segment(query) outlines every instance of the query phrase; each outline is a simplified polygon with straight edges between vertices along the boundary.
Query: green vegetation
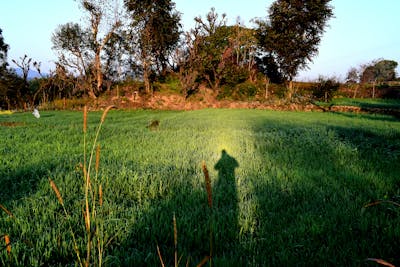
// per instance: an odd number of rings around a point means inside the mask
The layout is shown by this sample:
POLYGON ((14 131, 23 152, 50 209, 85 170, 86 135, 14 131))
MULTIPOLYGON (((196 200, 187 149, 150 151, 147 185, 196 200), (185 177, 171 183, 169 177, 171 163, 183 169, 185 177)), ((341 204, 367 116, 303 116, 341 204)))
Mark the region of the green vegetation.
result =
POLYGON ((362 108, 372 108, 387 109, 391 109, 400 110, 400 103, 398 100, 394 99, 369 99, 371 98, 364 99, 356 98, 358 99, 350 98, 336 98, 331 101, 331 104, 345 106, 354 106, 362 108))
MULTIPOLYGON (((398 201, 400 180, 400 123, 391 116, 365 114, 284 112, 253 110, 203 110, 186 112, 168 111, 112 111, 108 113, 98 139, 101 149, 100 167, 97 178, 103 189, 103 204, 97 207, 104 243, 104 266, 160 266, 157 245, 167 266, 174 264, 174 214, 176 219, 178 257, 182 257, 180 266, 194 266, 210 253, 210 231, 212 235, 213 266, 362 266, 366 258, 380 258, 399 265, 398 249, 400 245, 400 209, 388 202, 366 207, 368 203, 380 200, 398 201), (203 159, 211 177, 213 209, 210 213, 202 166, 203 159), (157 130, 152 130, 146 126, 158 120, 157 130)), ((83 153, 82 112, 42 111, 40 119, 35 119, 29 112, 0 115, 0 205, 0 266, 73 266, 77 261, 70 229, 71 224, 82 256, 85 255, 86 243, 84 182, 82 173, 83 153), (66 216, 49 183, 49 177, 57 185, 70 216, 66 216), (7 253, 4 235, 10 236, 11 252, 7 253)), ((102 112, 89 112, 86 142, 92 143, 102 112)))

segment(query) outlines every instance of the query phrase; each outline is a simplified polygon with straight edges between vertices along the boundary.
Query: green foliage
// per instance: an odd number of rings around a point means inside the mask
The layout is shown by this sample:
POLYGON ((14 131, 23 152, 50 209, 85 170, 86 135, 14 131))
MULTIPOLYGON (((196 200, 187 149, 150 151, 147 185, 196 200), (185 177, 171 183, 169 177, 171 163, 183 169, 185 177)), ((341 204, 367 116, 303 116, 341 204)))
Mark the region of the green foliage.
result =
POLYGON ((7 55, 9 47, 4 41, 4 39, 2 33, 2 29, 0 29, 0 73, 4 70, 7 65, 7 55))
POLYGON ((235 87, 229 87, 231 86, 227 85, 222 86, 220 92, 218 96, 219 99, 224 99, 241 100, 248 100, 255 97, 257 95, 258 91, 257 87, 253 83, 247 82, 237 84, 233 86, 235 87))
POLYGON ((366 98, 362 99, 346 98, 334 98, 336 99, 332 99, 331 103, 334 105, 343 106, 356 106, 362 108, 372 108, 387 109, 400 110, 400 104, 399 100, 389 99, 371 99, 366 98))
POLYGON ((381 60, 373 62, 366 66, 361 75, 361 82, 363 83, 374 82, 380 82, 391 81, 395 80, 396 76, 396 70, 395 70, 398 64, 396 61, 390 60, 381 60))
POLYGON ((329 4, 330 0, 323 0, 319 1, 311 0, 277 0, 270 6, 268 14, 269 14, 268 21, 258 21, 259 26, 258 31, 258 37, 260 45, 269 55, 267 56, 272 56, 284 78, 291 80, 295 77, 299 69, 305 68, 306 66, 318 52, 318 47, 323 32, 328 20, 333 16, 333 9, 329 4))
MULTIPOLYGON (((376 200, 397 200, 399 195, 400 122, 390 116, 324 113, 276 112, 257 110, 200 110, 189 112, 129 111, 110 111, 98 141, 102 148, 99 179, 103 186, 104 233, 106 242, 104 260, 105 266, 159 266, 157 243, 168 267, 173 265, 174 243, 172 216, 175 212, 178 234, 178 250, 184 261, 190 257, 190 263, 198 263, 209 251, 209 227, 207 198, 201 166, 203 159, 209 168, 213 198, 213 262, 215 266, 317 266, 327 264, 342 266, 362 266, 366 258, 373 257, 382 258, 396 265, 400 263, 398 258, 400 213, 381 204, 362 211, 365 205, 376 200), (223 149, 240 165, 233 171, 235 182, 222 185, 224 175, 213 168, 220 160, 223 149), (150 131, 145 127, 155 118, 160 121, 158 131, 150 131)), ((0 246, 0 266, 73 266, 77 256, 71 250, 72 242, 63 212, 48 184, 48 177, 52 177, 62 195, 77 237, 79 247, 85 247, 85 229, 82 211, 82 170, 79 165, 82 160, 82 112, 42 112, 40 119, 36 119, 29 113, 18 113, 0 116, 0 176, 0 203, 13 213, 13 218, 0 209, 0 235, 8 234, 13 247, 9 258, 4 246, 0 246)), ((88 140, 97 127, 101 112, 92 112, 88 119, 88 140)))
POLYGON ((136 32, 137 36, 131 36, 132 40, 137 38, 140 48, 140 57, 143 62, 143 70, 147 72, 147 68, 151 67, 158 70, 158 74, 166 75, 167 65, 172 51, 176 48, 180 35, 180 13, 175 10, 175 3, 170 0, 153 1, 145 0, 147 1, 127 0, 124 3, 131 16, 131 25, 136 32))
POLYGON ((313 87, 312 89, 313 97, 318 100, 322 100, 326 102, 330 101, 335 95, 338 90, 340 86, 340 83, 334 78, 328 78, 320 77, 317 82, 313 87))

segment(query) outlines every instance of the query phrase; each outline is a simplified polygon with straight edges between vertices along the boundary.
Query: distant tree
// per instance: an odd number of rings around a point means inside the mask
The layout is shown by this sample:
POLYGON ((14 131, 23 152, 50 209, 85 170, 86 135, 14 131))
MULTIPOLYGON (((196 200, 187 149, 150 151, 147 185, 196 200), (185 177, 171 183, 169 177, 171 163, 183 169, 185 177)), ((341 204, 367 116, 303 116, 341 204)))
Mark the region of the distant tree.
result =
POLYGON ((288 97, 291 98, 292 90, 292 79, 297 75, 298 71, 307 67, 307 63, 312 61, 312 59, 318 52, 318 47, 327 22, 333 15, 333 9, 329 4, 330 0, 277 0, 270 6, 267 21, 257 20, 258 28, 258 36, 259 42, 264 51, 266 56, 271 56, 276 64, 283 77, 289 82, 289 93, 288 97))
POLYGON ((0 29, 0 108, 10 108, 11 104, 9 96, 10 88, 10 81, 11 75, 9 71, 7 69, 7 57, 9 46, 5 42, 2 33, 2 29, 0 29))
POLYGON ((346 77, 346 82, 349 83, 358 83, 360 78, 360 74, 358 69, 355 67, 351 67, 348 71, 346 77))
POLYGON ((118 0, 113 1, 99 0, 81 0, 80 3, 82 8, 88 15, 87 19, 88 23, 88 27, 83 27, 76 23, 69 23, 59 26, 53 35, 52 39, 54 46, 52 48, 59 52, 59 63, 65 67, 76 70, 81 76, 85 78, 89 96, 95 98, 98 93, 102 91, 104 74, 105 72, 103 64, 102 55, 104 58, 104 50, 113 35, 121 25, 120 16, 119 11, 113 7, 118 7, 118 0))
POLYGON ((317 80, 317 81, 313 87, 313 96, 318 100, 322 100, 326 102, 330 101, 339 88, 340 87, 340 83, 339 83, 337 78, 333 77, 328 78, 326 77, 320 76, 317 80))
POLYGON ((0 71, 1 71, 5 69, 7 65, 7 55, 9 47, 8 44, 5 43, 4 40, 2 33, 2 29, 0 29, 0 71))
POLYGON ((399 64, 395 61, 391 60, 377 60, 367 65, 367 66, 362 73, 361 79, 363 83, 370 82, 383 82, 388 81, 395 80, 396 76, 396 72, 395 70, 398 65, 399 64))
POLYGON ((372 98, 376 97, 375 96, 376 84, 383 82, 391 81, 396 79, 396 72, 395 70, 398 64, 396 61, 390 60, 386 60, 382 59, 380 60, 376 60, 364 65, 361 75, 361 83, 372 83, 372 98))
POLYGON ((359 88, 360 74, 360 69, 358 69, 355 67, 351 67, 348 71, 346 77, 346 84, 349 85, 350 89, 354 89, 353 98, 355 98, 357 94, 359 88))
POLYGON ((180 48, 180 59, 179 64, 181 84, 189 94, 195 90, 194 85, 202 81, 206 81, 209 87, 218 93, 222 85, 228 85, 231 89, 237 84, 248 80, 252 81, 256 75, 255 60, 255 51, 257 46, 257 42, 253 29, 249 29, 243 26, 238 22, 233 26, 226 26, 226 14, 219 15, 212 7, 204 19, 200 16, 195 18, 195 27, 191 31, 186 33, 186 43, 180 48))
POLYGON ((26 102, 33 104, 32 98, 33 92, 30 91, 28 79, 29 72, 32 68, 32 64, 36 66, 38 64, 37 62, 33 62, 31 58, 26 55, 25 54, 22 58, 21 56, 19 60, 12 59, 12 62, 21 70, 22 74, 22 86, 17 88, 16 93, 16 97, 18 104, 20 108, 25 108, 26 102))
POLYGON ((143 78, 145 85, 146 92, 151 92, 151 85, 150 76, 153 71, 159 72, 157 74, 165 75, 170 57, 179 41, 181 24, 180 23, 180 13, 175 10, 175 3, 170 0, 162 0, 158 1, 148 0, 124 0, 125 5, 130 15, 132 29, 130 36, 131 45, 138 46, 139 50, 139 58, 142 64, 143 74, 143 78))

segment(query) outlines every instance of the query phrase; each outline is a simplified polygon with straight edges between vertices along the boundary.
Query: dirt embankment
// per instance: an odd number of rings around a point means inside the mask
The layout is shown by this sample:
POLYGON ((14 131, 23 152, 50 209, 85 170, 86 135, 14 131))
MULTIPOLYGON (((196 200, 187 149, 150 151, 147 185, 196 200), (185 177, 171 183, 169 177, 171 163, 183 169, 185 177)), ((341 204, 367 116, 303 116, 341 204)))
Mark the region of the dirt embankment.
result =
POLYGON ((397 110, 373 108, 363 108, 355 106, 321 106, 313 102, 294 103, 283 100, 275 99, 272 101, 262 99, 262 100, 237 101, 229 100, 218 100, 215 93, 211 89, 202 88, 196 95, 188 98, 178 94, 156 92, 151 95, 141 95, 136 91, 132 93, 126 93, 123 97, 111 96, 98 98, 92 106, 95 109, 102 109, 109 105, 113 105, 121 109, 143 109, 166 110, 193 110, 209 108, 245 109, 260 109, 269 110, 292 111, 306 111, 329 112, 341 112, 364 113, 376 113, 392 115, 400 118, 400 112, 397 110))

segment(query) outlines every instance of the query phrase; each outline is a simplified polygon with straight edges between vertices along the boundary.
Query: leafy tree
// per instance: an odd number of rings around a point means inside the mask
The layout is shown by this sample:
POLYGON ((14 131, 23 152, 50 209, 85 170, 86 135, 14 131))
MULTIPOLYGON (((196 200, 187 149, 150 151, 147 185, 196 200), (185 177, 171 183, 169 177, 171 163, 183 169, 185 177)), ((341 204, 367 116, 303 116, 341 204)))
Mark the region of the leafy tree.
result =
MULTIPOLYGON (((329 4, 330 0, 277 0, 270 6, 268 14, 268 21, 257 20, 258 28, 258 37, 260 45, 263 49, 266 56, 271 56, 278 67, 280 72, 285 79, 289 81, 289 89, 291 89, 292 79, 297 75, 298 71, 307 67, 307 65, 318 52, 318 47, 327 22, 333 15, 333 9, 329 4)), ((291 90, 289 90, 289 98, 291 98, 291 90)))
POLYGON ((2 33, 2 29, 0 29, 0 71, 1 71, 5 69, 7 65, 7 55, 9 47, 8 44, 5 43, 4 40, 2 33))
POLYGON ((237 84, 249 80, 253 80, 256 73, 254 56, 257 44, 257 41, 255 37, 254 30, 243 27, 238 21, 234 26, 226 26, 226 14, 218 15, 213 7, 203 20, 200 16, 195 18, 196 23, 194 29, 186 33, 186 42, 180 50, 180 59, 179 63, 180 71, 180 78, 183 88, 189 88, 189 93, 194 90, 195 81, 207 81, 208 85, 216 92, 219 92, 222 85, 227 85, 224 89, 224 96, 237 84))
POLYGON ((383 82, 388 81, 395 80, 396 76, 396 72, 395 70, 398 65, 399 64, 395 61, 391 60, 377 60, 379 61, 374 61, 366 66, 361 75, 361 80, 363 83, 372 82, 383 82))
POLYGON ((388 81, 395 80, 396 74, 395 68, 396 68, 398 64, 396 61, 388 60, 381 60, 375 60, 368 64, 365 64, 362 68, 361 79, 360 77, 361 83, 372 83, 372 98, 375 98, 376 84, 379 83, 388 81))
POLYGON ((156 71, 160 74, 165 75, 170 56, 178 43, 180 35, 180 13, 175 10, 175 3, 170 0, 162 0, 158 1, 148 0, 125 0, 124 2, 127 9, 130 13, 131 19, 131 26, 135 31, 131 33, 130 39, 133 45, 138 45, 139 49, 139 58, 142 64, 143 72, 143 78, 145 85, 146 91, 149 92, 151 87, 150 76, 152 71, 156 71))

